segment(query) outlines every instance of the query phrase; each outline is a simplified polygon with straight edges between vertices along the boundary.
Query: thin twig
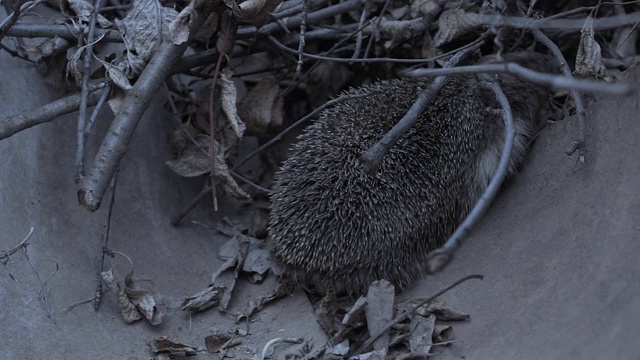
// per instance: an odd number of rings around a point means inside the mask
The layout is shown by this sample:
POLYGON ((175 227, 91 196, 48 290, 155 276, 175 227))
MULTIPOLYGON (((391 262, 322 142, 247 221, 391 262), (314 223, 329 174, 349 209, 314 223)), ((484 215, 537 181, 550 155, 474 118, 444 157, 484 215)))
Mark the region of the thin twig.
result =
POLYGON ((0 251, 0 262, 3 262, 3 264, 6 264, 6 262, 9 258, 9 257, 15 253, 19 250, 29 245, 27 241, 28 241, 34 231, 34 227, 31 227, 28 234, 26 236, 20 243, 13 248, 9 250, 4 250, 0 251))
MULTIPOLYGON (((361 161, 366 171, 370 174, 374 174, 378 166, 389 149, 394 146, 405 133, 414 126, 426 108, 429 102, 435 97, 446 80, 446 75, 436 77, 434 81, 428 89, 420 93, 415 102, 407 112, 390 131, 385 134, 382 138, 361 155, 361 161)), ((481 46, 485 42, 479 42, 476 46, 465 49, 458 52, 445 64, 445 71, 454 66, 463 58, 481 46)))
MULTIPOLYGON (((569 155, 571 155, 577 150, 579 150, 579 160, 584 163, 585 155, 584 151, 586 143, 585 141, 586 127, 586 115, 584 102, 581 94, 579 93, 577 88, 570 88, 570 95, 574 102, 576 111, 576 116, 579 128, 578 131, 578 135, 576 139, 565 152, 569 155)), ((531 29, 532 33, 535 39, 541 43, 549 49, 560 65, 560 68, 565 78, 575 80, 565 58, 559 48, 539 29, 531 29)), ((604 85, 612 85, 614 84, 598 83, 604 85)))
MULTIPOLYGON (((72 112, 78 110, 81 100, 81 96, 79 93, 70 95, 34 109, 27 110, 17 115, 5 118, 3 121, 0 121, 0 140, 7 138, 21 131, 46 122, 52 121, 58 117, 72 112)), ((91 93, 87 100, 87 105, 90 106, 97 104, 100 98, 100 94, 95 91, 107 86, 107 83, 101 83, 94 86, 90 89, 91 93)))
MULTIPOLYGON (((586 19, 534 19, 523 17, 496 15, 494 14, 477 14, 477 21, 485 25, 507 26, 516 28, 535 29, 551 29, 567 31, 581 31, 584 26, 586 19)), ((628 14, 611 16, 603 18, 593 19, 593 30, 599 30, 615 29, 625 26, 632 25, 640 21, 640 12, 634 12, 628 14)))
POLYGON ((481 218, 486 212, 495 197, 503 182, 506 176, 510 161, 515 137, 515 130, 511 108, 508 99, 498 84, 485 75, 481 77, 480 86, 484 88, 489 89, 495 93, 496 97, 502 108, 505 130, 505 136, 504 145, 497 169, 488 186, 484 193, 464 220, 446 242, 443 246, 429 254, 427 258, 427 272, 433 274, 442 270, 451 260, 456 250, 462 241, 466 239, 468 235, 481 218))
POLYGON ((110 182, 111 193, 107 215, 104 226, 105 230, 103 237, 103 241, 101 251, 101 259, 100 270, 98 274, 98 279, 99 279, 94 299, 94 310, 98 311, 101 301, 102 287, 102 283, 100 275, 104 270, 105 257, 109 252, 108 247, 112 215, 116 197, 116 191, 118 175, 117 169, 114 175, 110 182))
POLYGON ((302 71, 303 61, 303 56, 305 44, 305 34, 307 25, 306 22, 309 10, 309 4, 310 0, 303 0, 302 18, 300 26, 299 40, 298 53, 298 60, 295 71, 296 76, 302 71))
POLYGON ((562 90, 577 90, 592 93, 614 95, 628 95, 634 92, 634 87, 629 84, 614 84, 595 81, 581 80, 570 77, 548 74, 532 70, 515 63, 502 63, 500 64, 487 64, 463 66, 453 68, 431 69, 420 69, 404 73, 401 75, 412 77, 435 76, 465 74, 488 73, 507 73, 518 77, 524 80, 535 84, 562 90))
POLYGON ((175 216, 171 219, 171 225, 178 226, 182 220, 199 202, 203 198, 212 190, 210 183, 210 178, 207 178, 202 188, 198 194, 191 200, 187 206, 175 216))
POLYGON ((89 21, 89 30, 86 41, 87 44, 84 48, 84 53, 83 68, 81 84, 81 101, 77 119, 76 138, 75 171, 75 182, 77 186, 84 176, 84 156, 85 140, 87 104, 89 92, 89 85, 93 56, 94 35, 97 16, 100 6, 101 0, 95 0, 91 13, 89 21))

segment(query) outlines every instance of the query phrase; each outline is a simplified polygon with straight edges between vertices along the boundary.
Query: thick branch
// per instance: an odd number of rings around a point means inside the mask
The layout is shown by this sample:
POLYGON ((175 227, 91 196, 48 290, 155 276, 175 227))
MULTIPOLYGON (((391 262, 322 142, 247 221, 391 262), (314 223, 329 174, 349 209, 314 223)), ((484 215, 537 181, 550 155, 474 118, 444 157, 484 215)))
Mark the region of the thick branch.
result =
MULTIPOLYGON (((109 183, 126 151, 128 143, 140 119, 163 83, 170 73, 172 67, 177 63, 189 44, 188 41, 176 46, 172 42, 163 41, 159 48, 124 100, 120 113, 115 117, 107 134, 96 156, 88 173, 79 184, 78 196, 79 202, 89 210, 94 211, 100 207, 100 203, 109 183)), ((208 17, 212 10, 214 4, 208 2, 204 11, 198 15, 190 27, 190 38, 192 38, 208 17)))

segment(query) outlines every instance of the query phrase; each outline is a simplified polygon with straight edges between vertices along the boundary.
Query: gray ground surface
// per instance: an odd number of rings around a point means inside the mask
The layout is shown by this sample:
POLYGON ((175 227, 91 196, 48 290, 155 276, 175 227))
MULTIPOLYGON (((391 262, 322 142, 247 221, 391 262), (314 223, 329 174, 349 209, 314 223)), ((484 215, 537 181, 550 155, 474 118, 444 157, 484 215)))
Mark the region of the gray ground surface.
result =
MULTIPOLYGON (((445 300, 473 316, 469 323, 455 324, 455 337, 462 341, 440 351, 439 359, 640 359, 640 238, 640 167, 638 97, 621 99, 602 98, 589 104, 587 163, 580 164, 563 153, 575 135, 576 124, 568 120, 548 128, 536 142, 529 162, 517 179, 510 183, 479 227, 456 256, 454 263, 443 273, 423 280, 401 297, 431 294, 467 273, 485 274, 485 280, 468 282, 444 296, 445 300)), ((72 115, 20 133, 0 143, 0 250, 11 249, 23 239, 31 226, 35 228, 28 251, 29 260, 17 253, 0 271, 0 346, 6 359, 51 359, 150 359, 147 342, 162 335, 202 348, 205 335, 246 327, 214 309, 192 317, 178 311, 180 300, 206 286, 211 274, 222 263, 215 254, 226 238, 198 225, 188 224, 177 229, 169 226, 169 219, 199 190, 200 182, 184 180, 166 169, 168 117, 156 103, 139 125, 121 170, 113 219, 111 249, 127 254, 134 262, 133 267, 120 256, 113 263, 116 276, 121 278, 132 268, 135 277, 164 296, 170 311, 164 323, 156 328, 141 321, 128 326, 119 316, 115 299, 108 292, 98 313, 88 303, 65 312, 65 307, 94 296, 106 209, 90 214, 77 204, 73 174, 75 120, 72 115)), ((324 340, 306 297, 300 292, 260 311, 249 325, 250 334, 232 354, 237 358, 250 358, 269 340, 276 337, 304 337, 319 345, 324 340)), ((0 53, 0 119, 54 99, 57 95, 42 85, 40 76, 31 66, 0 53)), ((272 283, 255 286, 243 282, 232 303, 231 312, 240 310, 250 297, 269 292, 272 283)), ((223 200, 221 211, 215 215, 206 201, 188 217, 213 225, 223 216, 235 216, 223 200)), ((297 348, 280 345, 276 353, 279 358, 297 348)), ((110 116, 104 117, 92 144, 105 130, 110 116)), ((636 68, 625 79, 637 84, 639 74, 636 68)), ((203 352, 198 358, 220 358, 203 352)))

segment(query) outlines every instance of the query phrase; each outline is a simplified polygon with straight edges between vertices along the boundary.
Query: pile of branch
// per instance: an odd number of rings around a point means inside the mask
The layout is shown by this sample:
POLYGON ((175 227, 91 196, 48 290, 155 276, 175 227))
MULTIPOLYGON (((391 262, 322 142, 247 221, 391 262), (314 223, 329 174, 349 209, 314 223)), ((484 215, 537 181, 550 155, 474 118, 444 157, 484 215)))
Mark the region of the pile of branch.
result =
MULTIPOLYGON (((581 92, 619 94, 629 93, 630 87, 591 80, 608 80, 607 67, 627 68, 638 60, 636 24, 640 19, 639 6, 619 3, 577 7, 570 1, 539 4, 535 1, 483 2, 428 0, 397 1, 385 0, 247 0, 135 1, 95 0, 93 4, 80 0, 39 1, 3 0, 8 15, 0 24, 1 49, 32 63, 51 77, 63 81, 71 94, 45 105, 1 120, 0 139, 77 110, 76 180, 80 204, 92 211, 98 209, 138 123, 153 98, 160 92, 173 113, 176 131, 170 140, 177 156, 167 164, 183 177, 210 174, 200 197, 212 191, 215 205, 216 185, 244 203, 253 197, 236 182, 245 182, 255 191, 268 190, 236 171, 245 160, 236 160, 237 144, 246 133, 266 137, 286 120, 316 108, 348 85, 409 73, 437 77, 433 87, 423 94, 401 122, 363 156, 363 165, 373 172, 387 150, 411 127, 449 74, 468 72, 505 72, 569 92, 580 128, 567 153, 578 151, 584 159, 585 110, 581 92), (476 52, 487 53, 544 48, 562 64, 562 75, 542 74, 512 65, 455 66, 460 59, 476 52), (98 113, 105 103, 116 115, 94 159, 85 162, 85 145, 98 113), (31 23, 23 16, 44 6, 54 7, 62 15, 44 24, 31 23), (118 43, 123 52, 104 54, 101 50, 104 43, 118 43), (35 46, 25 44, 24 38, 46 38, 35 46)), ((316 111, 294 123, 294 128, 314 115, 316 111)), ((282 138, 281 133, 259 150, 282 138)))

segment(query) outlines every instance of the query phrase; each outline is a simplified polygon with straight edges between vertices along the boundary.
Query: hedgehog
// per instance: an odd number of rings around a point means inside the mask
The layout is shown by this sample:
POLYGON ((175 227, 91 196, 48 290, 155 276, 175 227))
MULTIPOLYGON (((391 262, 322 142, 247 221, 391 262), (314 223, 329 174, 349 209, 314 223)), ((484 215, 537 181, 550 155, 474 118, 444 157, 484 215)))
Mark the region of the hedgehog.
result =
MULTIPOLYGON (((384 80, 347 91, 346 94, 371 93, 365 97, 349 99, 323 111, 315 122, 303 131, 276 175, 272 186, 269 232, 277 258, 284 264, 287 276, 305 287, 324 293, 329 290, 353 294, 363 293, 373 281, 384 279, 391 282, 399 292, 419 278, 428 253, 442 245, 466 216, 486 189, 497 168, 504 143, 504 121, 494 93, 481 87, 477 75, 457 75, 448 77, 440 91, 421 115, 417 124, 390 149, 373 175, 368 174, 360 160, 363 153, 378 141, 402 118, 418 97, 432 83, 431 79, 402 79, 384 80)), ((530 141, 538 126, 539 114, 549 99, 549 90, 507 74, 496 76, 511 105, 516 133, 508 174, 512 175, 523 161, 530 141)), ((510 61, 544 73, 552 70, 548 58, 539 53, 523 52, 482 58, 481 63, 510 61)))

